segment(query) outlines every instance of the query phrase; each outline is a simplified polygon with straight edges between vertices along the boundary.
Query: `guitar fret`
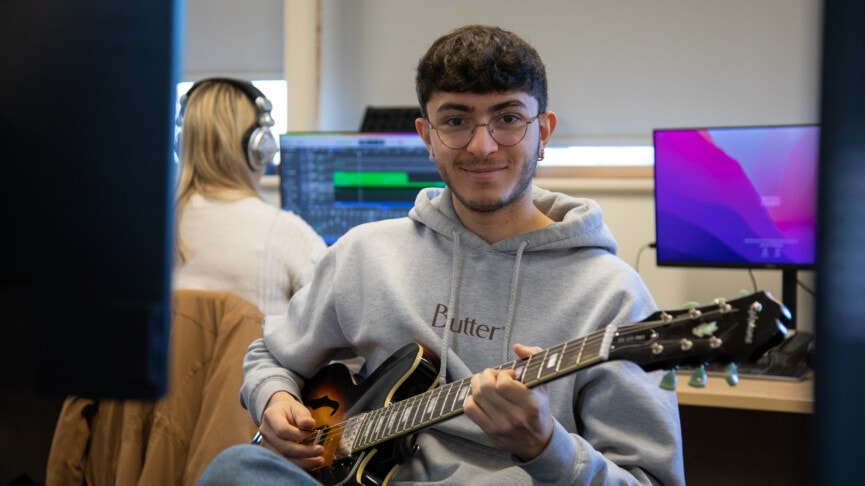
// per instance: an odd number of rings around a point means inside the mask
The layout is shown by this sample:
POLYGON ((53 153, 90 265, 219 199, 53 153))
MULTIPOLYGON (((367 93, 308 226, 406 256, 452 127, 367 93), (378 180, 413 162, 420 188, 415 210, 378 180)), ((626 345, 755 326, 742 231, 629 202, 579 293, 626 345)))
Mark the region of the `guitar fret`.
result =
POLYGON ((558 369, 558 365, 560 356, 559 352, 551 355, 547 361, 546 368, 546 369, 553 368, 556 370, 558 369))
POLYGON ((542 358, 540 363, 535 364, 535 361, 531 355, 530 357, 526 359, 526 363, 525 365, 527 378, 526 379, 526 384, 533 382, 531 381, 537 379, 538 372, 542 368, 542 364, 545 359, 542 358))
POLYGON ((549 354, 549 350, 545 350, 544 355, 540 362, 537 366, 538 368, 536 376, 536 379, 539 380, 542 378, 544 371, 548 366, 548 363, 550 358, 549 354))
POLYGON ((575 361, 576 365, 577 365, 581 364, 581 360, 583 353, 585 349, 586 342, 588 337, 584 338, 583 338, 579 349, 577 357, 575 361))
POLYGON ((539 371, 539 378, 545 378, 556 375, 558 370, 558 363, 560 362, 561 354, 557 348, 550 348, 544 360, 544 366, 539 371))
POLYGON ((458 382, 459 386, 455 387, 455 395, 453 403, 452 410, 463 410, 465 401, 470 394, 471 390, 471 379, 465 379, 458 382))
MULTIPOLYGON (((463 385, 459 387, 459 392, 456 397, 455 402, 460 404, 459 407, 462 408, 462 405, 468 396, 470 392, 470 382, 463 380, 463 385)), ((453 408, 456 409, 456 407, 453 408)))
POLYGON ((445 398, 442 402, 442 407, 440 412, 440 416, 443 416, 455 410, 460 407, 462 402, 457 402, 464 380, 462 380, 457 382, 447 385, 447 389, 445 394, 445 398))
POLYGON ((398 403, 391 405, 391 407, 387 409, 387 418, 384 433, 385 436, 391 436, 396 429, 396 425, 400 416, 400 410, 403 406, 400 401, 398 403))
POLYGON ((370 443, 375 442, 378 437, 376 434, 376 430, 378 429, 379 420, 379 416, 381 413, 381 409, 377 409, 370 412, 368 422, 366 429, 366 435, 363 439, 370 443))
POLYGON ((426 405, 424 410, 423 417, 427 418, 435 416, 435 409, 439 401, 439 396, 442 389, 440 388, 434 390, 430 395, 430 399, 426 405))
POLYGON ((378 409, 373 414, 373 427, 371 427, 370 441, 373 442, 380 439, 382 436, 381 432, 382 422, 382 409, 378 409))
POLYGON ((442 415, 442 410, 447 406, 448 398, 448 393, 450 389, 450 385, 448 384, 435 389, 436 395, 435 399, 431 401, 429 413, 429 417, 437 417, 442 415))
POLYGON ((371 412, 367 412, 357 416, 362 419, 356 434, 358 447, 362 448, 369 443, 368 437, 369 435, 370 422, 371 412))
POLYGON ((368 439, 370 443, 382 440, 393 435, 394 431, 398 431, 398 428, 395 428, 395 423, 399 420, 401 405, 398 403, 386 408, 380 410, 376 417, 376 422, 375 433, 368 439))
POLYGON ((411 398, 412 402, 412 413, 407 428, 413 427, 419 423, 418 416, 419 413, 422 413, 423 403, 422 403, 424 398, 428 392, 416 396, 411 398))
POLYGON ((356 444, 358 427, 362 424, 364 418, 363 414, 351 418, 346 422, 346 426, 341 438, 341 442, 347 444, 347 449, 354 451, 356 444))
POLYGON ((427 412, 429 403, 432 398, 433 392, 432 390, 421 395, 421 399, 418 404, 418 412, 413 422, 412 427, 416 426, 424 422, 424 417, 427 412))
POLYGON ((400 402, 399 419, 396 421, 395 426, 398 431, 402 431, 411 427, 413 423, 413 419, 416 413, 417 407, 417 397, 410 397, 412 398, 400 402))
POLYGON ((393 415, 392 404, 391 406, 383 409, 379 415, 379 427, 377 430, 377 440, 388 436, 389 432, 389 428, 392 420, 393 415))
POLYGON ((424 414, 425 422, 430 420, 433 418, 441 416, 439 410, 441 404, 445 401, 445 397, 441 396, 446 393, 448 387, 441 387, 436 389, 435 389, 427 406, 424 414))
POLYGON ((530 356, 527 360, 527 368, 530 372, 529 375, 533 377, 533 380, 526 383, 534 383, 538 381, 541 377, 547 360, 547 351, 545 350, 542 357, 537 360, 535 358, 537 355, 530 356))
POLYGON ((556 372, 559 372, 561 368, 561 364, 564 360, 567 355, 568 343, 564 343, 561 347, 562 347, 560 358, 557 363, 556 368, 556 372))
POLYGON ((413 403, 417 400, 410 399, 406 400, 400 403, 404 403, 399 414, 398 425, 399 429, 404 430, 408 428, 411 423, 412 418, 416 408, 413 403))

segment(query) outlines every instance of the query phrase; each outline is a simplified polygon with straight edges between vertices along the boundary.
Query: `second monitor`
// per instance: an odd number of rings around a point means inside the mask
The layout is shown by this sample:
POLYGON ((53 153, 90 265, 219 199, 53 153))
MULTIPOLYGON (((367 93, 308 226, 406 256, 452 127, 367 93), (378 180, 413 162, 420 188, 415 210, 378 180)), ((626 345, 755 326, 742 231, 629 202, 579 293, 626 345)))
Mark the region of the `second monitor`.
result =
POLYGON ((418 133, 291 132, 281 135, 281 162, 279 167, 281 206, 302 216, 330 245, 351 228, 361 223, 406 216, 413 205, 417 194, 423 187, 444 187, 435 163, 430 160, 428 151, 418 133))

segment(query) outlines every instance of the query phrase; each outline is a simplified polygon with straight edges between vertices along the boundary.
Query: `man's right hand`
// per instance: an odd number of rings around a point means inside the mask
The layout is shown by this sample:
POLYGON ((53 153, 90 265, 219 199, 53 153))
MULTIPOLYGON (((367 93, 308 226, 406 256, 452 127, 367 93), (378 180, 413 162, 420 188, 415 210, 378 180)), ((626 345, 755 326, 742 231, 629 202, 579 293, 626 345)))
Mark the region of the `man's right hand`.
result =
POLYGON ((305 470, 309 470, 324 464, 324 448, 320 445, 305 443, 315 426, 315 422, 311 415, 304 405, 287 392, 277 392, 270 399, 263 414, 259 430, 263 438, 260 445, 278 453, 305 470))

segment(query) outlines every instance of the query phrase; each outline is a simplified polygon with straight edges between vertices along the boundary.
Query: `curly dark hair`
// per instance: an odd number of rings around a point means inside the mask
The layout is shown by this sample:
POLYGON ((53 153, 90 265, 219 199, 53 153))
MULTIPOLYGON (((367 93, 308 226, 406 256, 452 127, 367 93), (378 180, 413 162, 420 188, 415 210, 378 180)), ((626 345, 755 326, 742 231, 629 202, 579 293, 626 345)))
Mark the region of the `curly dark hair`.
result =
POLYGON ((422 114, 426 118, 426 105, 433 92, 461 92, 482 93, 512 91, 526 92, 536 98, 540 112, 546 111, 547 99, 547 82, 544 64, 536 50, 516 34, 493 26, 469 25, 457 29, 437 39, 418 63, 416 78, 416 90, 422 114))

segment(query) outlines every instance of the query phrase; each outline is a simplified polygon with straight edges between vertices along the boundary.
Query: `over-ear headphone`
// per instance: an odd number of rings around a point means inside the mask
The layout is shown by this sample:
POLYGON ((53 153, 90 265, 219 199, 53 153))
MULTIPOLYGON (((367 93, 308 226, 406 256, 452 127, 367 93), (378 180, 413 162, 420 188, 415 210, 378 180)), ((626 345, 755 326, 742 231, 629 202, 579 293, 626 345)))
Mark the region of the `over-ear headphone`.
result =
MULTIPOLYGON (((180 107, 176 122, 177 126, 182 128, 188 98, 195 89, 206 82, 216 82, 229 84, 241 90, 255 107, 257 112, 256 122, 245 134, 242 141, 244 151, 248 165, 252 171, 260 171, 272 162, 274 156, 278 150, 278 144, 270 129, 274 124, 271 114, 272 105, 262 92, 249 82, 231 78, 208 78, 197 81, 179 100, 180 107)), ((175 148, 179 158, 180 146, 180 132, 178 132, 175 148)))

